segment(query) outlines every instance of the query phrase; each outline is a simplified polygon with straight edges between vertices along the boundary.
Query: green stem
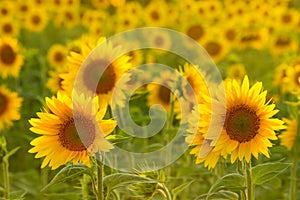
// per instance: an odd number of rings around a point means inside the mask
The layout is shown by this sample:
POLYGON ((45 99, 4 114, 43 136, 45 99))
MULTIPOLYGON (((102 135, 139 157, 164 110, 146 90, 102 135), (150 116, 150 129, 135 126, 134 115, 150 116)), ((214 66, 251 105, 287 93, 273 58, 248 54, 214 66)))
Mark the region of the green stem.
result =
POLYGON ((82 192, 83 200, 88 200, 89 198, 89 188, 88 184, 89 184, 87 175, 85 174, 84 173, 81 181, 82 192))
MULTIPOLYGON (((166 127, 168 131, 169 130, 173 127, 174 113, 175 97, 173 93, 171 91, 170 96, 170 105, 168 118, 166 123, 166 127)), ((170 163, 171 152, 170 148, 167 152, 166 159, 166 164, 170 163)), ((166 175, 167 177, 171 175, 171 169, 170 167, 166 167, 166 175)), ((167 136, 167 142, 169 142, 171 138, 170 137, 170 133, 168 133, 167 136)))
POLYGON ((4 136, 1 136, 1 140, 0 143, 1 147, 0 152, 2 163, 3 176, 4 190, 4 198, 6 199, 10 199, 10 191, 9 174, 9 164, 8 157, 4 155, 8 154, 7 153, 6 144, 6 140, 4 136))
POLYGON ((252 175, 251 164, 251 160, 248 164, 245 160, 246 169, 246 173, 247 187, 247 200, 252 200, 256 199, 253 197, 255 196, 254 193, 254 186, 252 180, 252 175))
POLYGON ((97 169, 97 193, 96 197, 97 195, 97 200, 104 200, 104 196, 103 183, 103 164, 100 159, 100 158, 104 159, 102 157, 103 155, 99 156, 96 157, 97 169))

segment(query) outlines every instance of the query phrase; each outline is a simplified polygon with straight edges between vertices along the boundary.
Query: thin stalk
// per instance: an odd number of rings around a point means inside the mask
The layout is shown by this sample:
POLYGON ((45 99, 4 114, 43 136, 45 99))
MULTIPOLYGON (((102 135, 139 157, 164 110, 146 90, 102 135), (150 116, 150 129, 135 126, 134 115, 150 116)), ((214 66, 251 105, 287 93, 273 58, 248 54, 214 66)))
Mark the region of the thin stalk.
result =
MULTIPOLYGON (((97 167, 97 195, 96 193, 97 200, 104 200, 104 196, 103 183, 103 163, 101 161, 99 155, 96 159, 97 167)), ((102 156, 101 157, 103 160, 102 156)))
POLYGON ((254 188, 252 180, 252 175, 251 164, 251 160, 248 164, 245 160, 246 169, 246 173, 247 187, 247 200, 254 200, 254 188))
MULTIPOLYGON (((243 162, 239 160, 237 160, 237 173, 238 173, 243 176, 244 176, 245 169, 244 162, 243 162)), ((240 194, 241 200, 243 200, 247 199, 245 190, 241 190, 240 194)))
POLYGON ((88 180, 88 176, 85 174, 83 174, 83 176, 81 180, 82 193, 83 199, 84 200, 89 200, 89 188, 88 184, 89 184, 88 180))
POLYGON ((293 107, 292 109, 296 110, 295 115, 296 113, 295 119, 296 117, 297 124, 296 133, 296 137, 292 150, 292 160, 291 169, 290 186, 290 195, 289 199, 292 200, 296 200, 297 188, 297 162, 298 156, 297 141, 299 141, 300 133, 300 127, 299 118, 298 107, 293 107))
MULTIPOLYGON (((171 91, 170 96, 170 105, 168 119, 167 118, 166 126, 167 130, 170 130, 171 129, 173 125, 174 115, 174 111, 175 97, 173 93, 171 91)), ((171 154, 171 150, 170 149, 167 152, 166 159, 166 163, 167 165, 170 161, 171 154)), ((166 167, 166 175, 167 177, 171 175, 171 171, 170 167, 166 167)), ((168 133, 167 138, 167 142, 171 141, 170 140, 170 133, 168 133)))
POLYGON ((4 197, 5 199, 9 199, 10 197, 10 191, 9 174, 9 164, 8 157, 4 155, 8 154, 7 153, 6 144, 6 140, 3 134, 0 139, 0 153, 2 164, 3 181, 4 191, 4 197))

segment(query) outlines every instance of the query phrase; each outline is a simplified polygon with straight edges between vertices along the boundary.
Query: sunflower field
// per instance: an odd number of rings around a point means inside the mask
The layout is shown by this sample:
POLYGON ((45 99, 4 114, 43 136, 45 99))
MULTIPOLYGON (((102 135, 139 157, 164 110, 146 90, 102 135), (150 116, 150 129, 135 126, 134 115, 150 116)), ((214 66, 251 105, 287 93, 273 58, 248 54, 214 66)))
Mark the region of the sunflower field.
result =
POLYGON ((228 199, 255 200, 282 199, 295 200, 300 199, 300 103, 300 1, 295 0, 28 0, 0 0, 0 199, 59 200, 77 199, 92 200, 198 200, 228 199))

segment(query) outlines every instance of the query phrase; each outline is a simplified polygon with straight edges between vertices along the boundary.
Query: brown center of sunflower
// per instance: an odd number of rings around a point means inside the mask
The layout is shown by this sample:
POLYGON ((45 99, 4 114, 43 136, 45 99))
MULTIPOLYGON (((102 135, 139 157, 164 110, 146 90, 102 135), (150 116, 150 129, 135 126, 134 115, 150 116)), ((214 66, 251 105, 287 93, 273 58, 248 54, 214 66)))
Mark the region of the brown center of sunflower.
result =
POLYGON ((7 15, 8 14, 8 10, 5 8, 1 8, 1 14, 3 15, 7 15))
POLYGON ((286 14, 282 16, 282 21, 285 23, 290 23, 292 21, 292 17, 288 14, 286 14))
POLYGON ((72 21, 73 19, 74 18, 72 13, 71 12, 67 12, 66 11, 65 16, 68 20, 72 21))
POLYGON ((191 26, 187 31, 187 35, 195 40, 197 40, 201 39, 204 34, 204 30, 202 26, 198 25, 193 25, 195 26, 191 26))
POLYGON ((275 46, 282 46, 280 47, 286 46, 290 44, 290 38, 286 37, 282 37, 284 36, 280 37, 277 39, 275 44, 277 45, 275 46))
POLYGON ((7 23, 3 25, 2 29, 4 33, 8 34, 12 33, 13 29, 12 25, 9 23, 7 23))
POLYGON ((59 134, 59 140, 62 146, 71 151, 83 151, 87 149, 94 141, 95 137, 95 128, 93 122, 89 119, 83 116, 80 116, 80 119, 76 120, 76 125, 75 127, 74 119, 72 118, 68 120, 61 126, 59 134))
POLYGON ((205 48, 209 54, 210 55, 215 56, 219 54, 221 50, 222 47, 221 46, 219 43, 212 41, 211 41, 206 44, 206 48, 205 48))
POLYGON ((4 44, 4 45, 0 47, 0 58, 1 62, 2 62, 7 65, 9 65, 13 64, 16 58, 16 54, 11 46, 7 44, 4 44))
POLYGON ((111 64, 108 65, 108 61, 102 60, 96 60, 87 65, 87 66, 84 71, 83 75, 83 79, 85 84, 87 88, 93 91, 95 86, 97 86, 96 91, 97 94, 106 94, 111 91, 114 87, 116 82, 116 75, 115 70, 113 65, 111 64), (100 80, 99 79, 99 71, 103 70, 106 66, 108 66, 102 74, 100 80))
POLYGON ((230 138, 230 139, 235 140, 241 143, 249 141, 257 135, 260 124, 260 120, 255 111, 248 106, 243 104, 242 104, 232 108, 227 111, 225 122, 225 128, 227 133, 230 138))
POLYGON ((40 16, 36 15, 33 15, 31 19, 32 23, 36 25, 38 25, 41 21, 41 20, 40 16))
POLYGON ((250 33, 245 35, 241 38, 241 42, 248 42, 255 41, 260 39, 259 35, 254 33, 250 33))
POLYGON ((227 30, 225 34, 226 38, 230 41, 232 41, 236 38, 236 34, 235 30, 231 29, 227 30))
POLYGON ((60 52, 56 52, 54 55, 54 59, 55 61, 60 63, 61 62, 64 60, 64 55, 60 52))
POLYGON ((159 13, 156 11, 152 11, 150 15, 153 20, 158 21, 160 18, 159 13))
POLYGON ((296 84, 296 85, 300 86, 299 77, 300 79, 300 72, 297 72, 294 76, 294 80, 296 84))
POLYGON ((170 91, 169 89, 163 86, 160 86, 159 89, 158 93, 159 99, 163 101, 164 103, 169 104, 170 102, 170 95, 171 97, 170 91))
POLYGON ((155 45, 157 45, 159 47, 163 46, 164 42, 164 39, 162 37, 158 36, 154 38, 156 39, 154 41, 155 45))
POLYGON ((2 115, 4 111, 5 111, 7 107, 7 102, 8 104, 7 99, 4 95, 0 93, 0 115, 2 115))
POLYGON ((28 10, 28 5, 21 5, 20 7, 20 11, 23 12, 27 12, 28 10))

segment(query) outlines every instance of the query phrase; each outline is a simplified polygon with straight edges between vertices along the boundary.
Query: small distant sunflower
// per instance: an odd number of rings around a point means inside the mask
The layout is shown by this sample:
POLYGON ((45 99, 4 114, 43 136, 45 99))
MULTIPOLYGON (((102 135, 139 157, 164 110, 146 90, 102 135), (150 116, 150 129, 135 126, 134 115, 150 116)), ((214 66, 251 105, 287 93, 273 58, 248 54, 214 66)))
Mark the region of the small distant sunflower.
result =
POLYGON ((66 9, 58 13, 55 16, 54 24, 58 27, 65 27, 70 29, 71 28, 72 28, 78 24, 79 24, 80 20, 80 14, 78 9, 77 9, 71 8, 73 9, 66 9))
POLYGON ((201 43, 207 52, 208 54, 216 63, 222 60, 227 54, 230 50, 230 47, 226 41, 222 39, 222 37, 218 34, 211 34, 205 38, 202 43, 201 43))
POLYGON ((155 52, 163 54, 164 52, 165 54, 165 50, 161 50, 160 52, 160 49, 165 49, 167 50, 171 48, 172 43, 171 38, 169 34, 170 33, 159 31, 152 31, 145 33, 145 37, 146 37, 148 42, 150 46, 153 46, 157 48, 155 52))
POLYGON ((63 79, 60 76, 61 74, 66 73, 67 69, 64 67, 60 68, 56 68, 53 70, 49 71, 49 76, 48 80, 46 84, 46 87, 53 93, 57 93, 59 91, 63 91, 62 84, 63 79))
MULTIPOLYGON (((149 106, 151 106, 157 104, 161 105, 166 111, 166 112, 170 112, 171 91, 169 88, 163 85, 154 83, 151 83, 146 86, 147 91, 149 91, 149 93, 147 97, 147 102, 149 106)), ((160 73, 160 77, 165 79, 164 80, 165 84, 169 86, 170 88, 174 88, 175 81, 171 75, 168 71, 164 71, 160 73)), ((174 110, 178 111, 179 110, 178 107, 179 105, 177 100, 175 100, 174 109, 174 110)))
POLYGON ((138 19, 138 18, 133 17, 133 15, 129 13, 124 13, 121 15, 116 15, 115 22, 115 26, 116 32, 120 32, 135 28, 139 26, 140 22, 138 19))
POLYGON ((299 21, 299 11, 295 9, 289 8, 291 9, 287 9, 285 12, 281 12, 280 15, 276 16, 279 18, 277 18, 278 22, 278 27, 279 25, 282 29, 289 30, 294 30, 296 27, 299 21))
POLYGON ((44 29, 48 22, 47 11, 44 9, 36 9, 34 10, 30 10, 30 11, 25 17, 25 22, 24 24, 26 29, 32 32, 40 32, 44 29))
POLYGON ((291 67, 290 65, 283 63, 285 64, 282 64, 275 69, 274 78, 273 84, 276 86, 280 87, 282 93, 283 91, 283 93, 288 90, 287 81, 287 72, 289 67, 291 67))
POLYGON ((252 48, 259 50, 261 50, 265 47, 268 37, 268 30, 263 28, 259 29, 251 28, 253 29, 245 29, 245 30, 241 32, 240 36, 239 36, 237 45, 236 45, 239 49, 252 48))
POLYGON ((91 0, 92 5, 96 8, 102 9, 108 7, 110 4, 109 0, 91 0))
POLYGON ((0 132, 4 129, 9 127, 13 124, 12 121, 21 119, 20 118, 20 114, 19 110, 21 106, 23 99, 23 98, 17 96, 19 95, 15 92, 12 92, 4 86, 2 86, 4 85, 0 86, 0 132))
POLYGON ((6 19, 1 19, 0 24, 0 34, 1 36, 12 37, 12 36, 14 37, 18 36, 19 32, 19 25, 16 21, 11 18, 4 18, 6 19))
POLYGON ((164 27, 167 25, 167 21, 168 17, 166 12, 167 8, 167 4, 163 1, 150 1, 150 2, 146 7, 144 11, 144 15, 145 25, 148 26, 157 26, 164 27))
POLYGON ((293 93, 295 93, 300 94, 300 64, 296 64, 298 65, 292 66, 287 67, 285 79, 287 86, 287 90, 293 93))
POLYGON ((231 66, 230 67, 227 71, 226 76, 227 78, 236 79, 234 80, 239 80, 241 81, 246 74, 246 70, 244 65, 240 63, 236 64, 235 64, 231 66))
POLYGON ((269 48, 271 52, 274 56, 280 56, 286 54, 286 53, 297 52, 299 48, 297 37, 287 33, 276 33, 278 34, 273 34, 270 40, 271 40, 270 43, 269 48))
POLYGON ((14 11, 16 4, 14 1, 6 0, 4 0, 0 2, 0 17, 2 21, 3 19, 9 17, 7 18, 11 18, 14 14, 14 11))
POLYGON ((46 105, 43 112, 38 112, 37 115, 40 118, 32 118, 29 121, 32 126, 29 130, 42 136, 33 139, 30 144, 34 147, 29 150, 30 153, 37 153, 35 158, 45 157, 41 166, 43 168, 48 165, 54 170, 60 166, 65 164, 70 161, 74 164, 81 162, 90 167, 89 157, 94 153, 101 151, 107 152, 114 147, 104 138, 113 131, 116 125, 115 121, 111 120, 102 120, 106 109, 106 107, 99 107, 97 97, 93 99, 88 99, 82 96, 84 95, 79 96, 75 94, 75 98, 72 103, 71 99, 65 94, 58 93, 56 97, 46 98, 46 105), (72 114, 76 111, 76 115, 72 114))
POLYGON ((208 88, 205 81, 207 81, 203 78, 207 78, 205 73, 204 72, 199 70, 199 71, 192 65, 188 63, 187 63, 182 66, 182 68, 180 65, 179 69, 180 73, 186 78, 191 87, 192 87, 193 91, 185 90, 186 94, 184 94, 184 97, 188 98, 192 95, 188 92, 195 92, 193 93, 197 96, 198 102, 199 103, 203 103, 204 101, 204 95, 208 95, 209 93, 208 88), (202 73, 202 74, 199 73, 203 72, 202 73))
POLYGON ((295 119, 291 119, 283 118, 283 120, 285 123, 287 127, 285 131, 282 131, 280 135, 278 136, 281 142, 281 146, 282 145, 288 148, 290 151, 295 143, 297 131, 297 121, 295 119))
MULTIPOLYGON (((272 147, 272 143, 268 140, 278 140, 275 131, 285 128, 284 122, 279 119, 273 117, 279 111, 274 109, 276 105, 266 101, 267 90, 262 92, 262 83, 260 82, 255 83, 250 89, 249 86, 249 81, 246 75, 241 85, 239 85, 237 81, 233 80, 225 82, 226 98, 226 116, 218 116, 222 119, 224 119, 223 129, 219 138, 217 139, 213 136, 207 135, 207 139, 213 139, 212 146, 215 146, 213 151, 221 151, 221 155, 231 154, 231 163, 235 162, 237 158, 241 160, 245 157, 246 162, 250 162, 251 154, 257 159, 260 152, 269 158, 268 147, 272 147)), ((225 106, 224 101, 222 96, 219 100, 220 108, 225 106)))
POLYGON ((64 46, 60 44, 53 44, 48 51, 47 55, 47 59, 50 65, 51 66, 55 68, 59 68, 63 66, 66 62, 67 52, 67 48, 64 46))
POLYGON ((4 78, 5 78, 10 75, 14 77, 17 77, 19 73, 20 69, 23 64, 23 56, 19 54, 19 50, 18 41, 12 38, 0 38, 0 76, 4 78))
POLYGON ((207 28, 202 24, 198 22, 194 22, 196 23, 187 23, 183 26, 183 30, 182 30, 186 35, 190 37, 194 40, 198 42, 202 42, 205 37, 207 33, 207 28))

